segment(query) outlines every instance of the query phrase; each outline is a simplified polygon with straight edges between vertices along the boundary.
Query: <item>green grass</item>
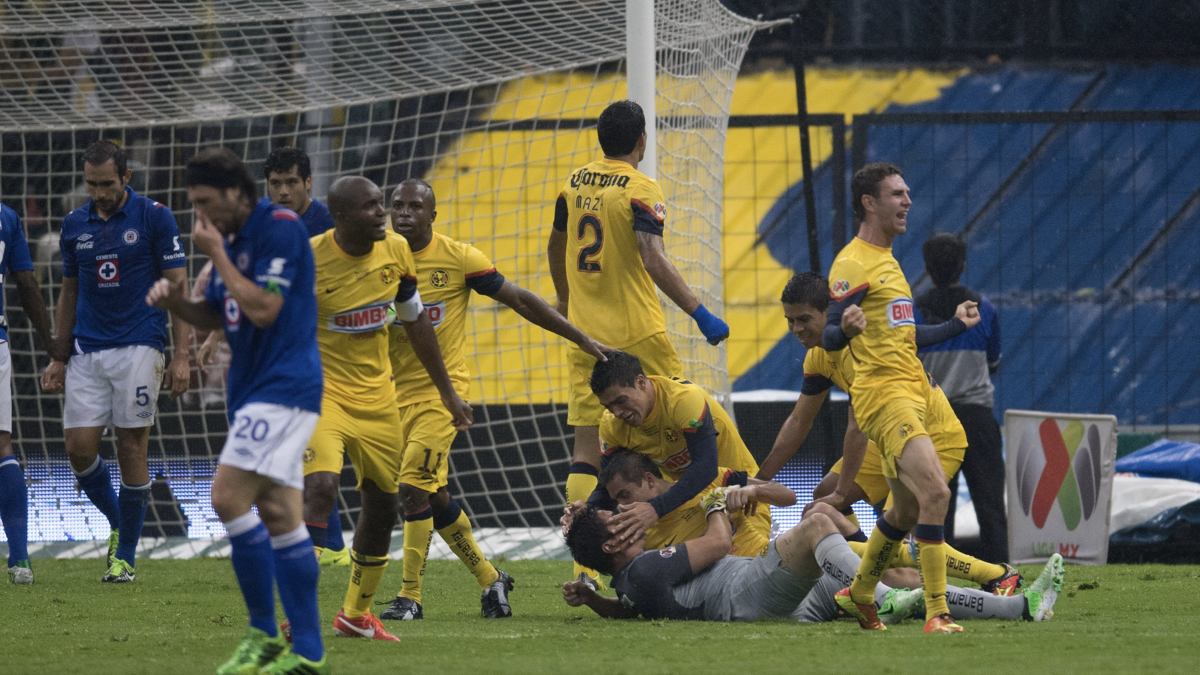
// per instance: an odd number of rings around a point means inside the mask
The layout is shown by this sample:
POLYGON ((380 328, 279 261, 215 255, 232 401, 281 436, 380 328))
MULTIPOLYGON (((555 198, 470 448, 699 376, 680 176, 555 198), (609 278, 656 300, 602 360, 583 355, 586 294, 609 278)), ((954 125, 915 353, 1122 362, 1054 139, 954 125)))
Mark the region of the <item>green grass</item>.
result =
MULTIPOLYGON (((909 620, 882 633, 866 633, 850 621, 804 626, 781 620, 751 624, 714 624, 601 620, 585 608, 571 609, 563 603, 556 584, 571 576, 569 563, 541 561, 505 562, 500 565, 517 579, 512 601, 516 617, 490 622, 479 618, 478 586, 458 563, 434 561, 428 565, 423 622, 389 624, 404 640, 399 644, 333 638, 329 626, 344 594, 349 568, 323 568, 319 595, 331 662, 336 673, 540 673, 568 675, 658 673, 921 673, 943 672, 1054 675, 1061 673, 1195 673, 1200 613, 1200 566, 1149 566, 1067 567, 1067 583, 1052 621, 1041 624, 993 621, 966 622, 966 633, 954 636, 924 636, 921 623, 909 620)), ((135 583, 119 586, 100 584, 100 560, 35 560, 35 587, 0 587, 0 674, 68 673, 170 674, 211 673, 231 652, 245 629, 245 610, 228 560, 140 561, 135 583)), ((378 597, 389 599, 399 581, 399 565, 393 564, 378 597)))

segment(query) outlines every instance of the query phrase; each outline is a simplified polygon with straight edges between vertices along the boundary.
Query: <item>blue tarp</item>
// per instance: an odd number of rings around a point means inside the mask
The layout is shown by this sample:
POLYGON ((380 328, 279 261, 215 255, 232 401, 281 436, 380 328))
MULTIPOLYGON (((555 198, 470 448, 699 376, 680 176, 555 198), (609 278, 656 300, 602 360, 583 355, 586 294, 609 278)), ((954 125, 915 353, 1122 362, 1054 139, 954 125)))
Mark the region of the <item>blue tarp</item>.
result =
POLYGON ((1116 472, 1128 472, 1151 477, 1170 478, 1200 482, 1200 444, 1196 443, 1164 440, 1160 440, 1118 460, 1116 464, 1116 472))
MULTIPOLYGON (((1142 524, 1115 532, 1110 535, 1110 543, 1119 544, 1135 544, 1142 545, 1163 543, 1167 541, 1178 526, 1185 523, 1193 527, 1200 526, 1200 499, 1181 506, 1169 509, 1162 512, 1142 524)), ((1197 444, 1187 444, 1199 447, 1197 444)))

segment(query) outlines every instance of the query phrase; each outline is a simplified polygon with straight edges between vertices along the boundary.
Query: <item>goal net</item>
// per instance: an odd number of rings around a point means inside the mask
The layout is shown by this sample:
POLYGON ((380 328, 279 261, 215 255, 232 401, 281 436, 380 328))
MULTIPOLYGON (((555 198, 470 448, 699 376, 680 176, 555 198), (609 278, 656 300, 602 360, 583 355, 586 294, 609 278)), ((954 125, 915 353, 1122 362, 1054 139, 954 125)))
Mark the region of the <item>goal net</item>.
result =
MULTIPOLYGON (((58 233, 62 216, 87 201, 80 156, 94 140, 113 139, 130 152, 134 189, 171 207, 188 243, 192 217, 181 184, 183 164, 202 147, 220 145, 235 150, 261 180, 263 159, 275 146, 302 146, 312 158, 316 199, 341 175, 365 175, 388 191, 407 177, 424 177, 437 191, 439 231, 481 248, 507 277, 549 299, 554 293, 544 252, 556 197, 568 173, 598 156, 594 119, 609 102, 625 97, 625 0, 496 0, 492 2, 371 0, 163 0, 131 3, 114 0, 15 0, 0 6, 0 197, 22 217, 47 302, 53 305, 61 280, 58 233)), ((571 430, 566 424, 565 344, 484 297, 471 302, 467 342, 476 425, 457 439, 451 458, 451 489, 481 527, 553 526, 564 502, 562 486, 570 464, 571 430)), ((725 130, 734 82, 749 39, 763 24, 732 15, 715 0, 659 0, 656 6, 658 175, 669 204, 667 252, 705 306, 722 313, 720 224, 725 130)), ((92 540, 107 537, 107 522, 77 489, 64 453, 60 397, 41 394, 36 378, 46 363, 12 288, 7 296, 16 406, 13 439, 30 481, 32 541, 92 540)), ((209 486, 227 427, 220 369, 196 369, 190 393, 173 402, 162 396, 149 450, 154 497, 145 535, 215 537, 224 533, 209 504, 209 486)), ((664 300, 668 329, 689 377, 724 399, 730 390, 723 348, 709 347, 686 315, 664 300)), ((340 498, 346 526, 358 515, 352 470, 347 466, 340 498)), ((192 279, 205 260, 195 253, 189 259, 192 279)), ((114 456, 109 435, 101 453, 114 456)))

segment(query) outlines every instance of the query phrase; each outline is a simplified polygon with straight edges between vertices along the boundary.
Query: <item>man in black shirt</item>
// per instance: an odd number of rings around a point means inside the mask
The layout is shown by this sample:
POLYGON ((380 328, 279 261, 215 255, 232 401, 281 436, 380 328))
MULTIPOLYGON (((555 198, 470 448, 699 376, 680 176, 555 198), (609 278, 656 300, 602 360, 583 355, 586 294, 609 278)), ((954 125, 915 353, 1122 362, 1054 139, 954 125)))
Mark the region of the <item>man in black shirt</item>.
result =
POLYGON ((823 573, 814 553, 817 545, 828 537, 846 544, 830 519, 822 513, 815 513, 771 543, 765 554, 754 559, 727 555, 732 544, 732 530, 724 502, 724 491, 716 488, 703 501, 709 528, 705 535, 682 544, 658 550, 644 551, 645 535, 626 543, 609 531, 612 512, 577 503, 568 518, 567 543, 577 563, 613 576, 612 584, 618 598, 601 597, 583 582, 575 581, 563 585, 564 599, 572 606, 586 605, 605 618, 635 618, 725 621, 753 621, 761 617, 790 617, 823 573))

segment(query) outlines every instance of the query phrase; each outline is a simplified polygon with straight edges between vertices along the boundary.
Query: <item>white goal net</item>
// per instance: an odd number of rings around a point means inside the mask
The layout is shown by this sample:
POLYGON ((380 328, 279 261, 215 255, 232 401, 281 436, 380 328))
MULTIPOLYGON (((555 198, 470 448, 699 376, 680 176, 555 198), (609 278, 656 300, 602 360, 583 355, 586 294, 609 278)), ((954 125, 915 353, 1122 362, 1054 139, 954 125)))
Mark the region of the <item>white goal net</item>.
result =
MULTIPOLYGON (((134 171, 133 188, 173 208, 186 243, 192 218, 180 184, 183 164, 201 148, 220 144, 240 154, 258 178, 268 151, 286 145, 304 147, 313 160, 314 197, 321 198, 337 175, 364 175, 388 190, 407 177, 424 177, 437 191, 439 231, 483 249, 507 277, 549 299, 554 295, 544 251, 557 193, 571 170, 598 156, 594 119, 609 102, 625 96, 625 0, 366 1, 266 0, 7 0, 0 10, 0 199, 22 217, 48 304, 53 304, 62 277, 57 238, 62 216, 87 201, 80 156, 91 142, 110 138, 127 148, 134 171)), ((451 459, 451 490, 482 527, 546 527, 556 522, 570 460, 570 428, 565 425, 565 349, 563 341, 523 322, 511 310, 479 297, 472 300, 467 341, 477 425, 458 437, 451 459)), ((656 10, 657 57, 658 175, 670 206, 666 250, 703 303, 719 315, 722 309, 720 228, 725 130, 734 82, 749 39, 763 24, 734 16, 715 0, 658 0, 656 10)), ((106 538, 107 523, 77 490, 64 453, 60 397, 41 394, 36 377, 46 363, 12 288, 7 296, 16 404, 13 439, 31 485, 30 539, 37 542, 106 538)), ((208 487, 227 426, 219 373, 197 373, 191 391, 176 402, 162 397, 149 451, 154 494, 146 535, 210 537, 224 534, 208 503, 208 487)), ((690 319, 665 301, 670 335, 690 377, 724 398, 730 391, 723 348, 708 347, 690 319)), ((342 510, 348 524, 357 512, 357 497, 348 468, 343 481, 342 510)), ((204 260, 192 255, 189 270, 193 277, 204 260)))

